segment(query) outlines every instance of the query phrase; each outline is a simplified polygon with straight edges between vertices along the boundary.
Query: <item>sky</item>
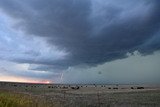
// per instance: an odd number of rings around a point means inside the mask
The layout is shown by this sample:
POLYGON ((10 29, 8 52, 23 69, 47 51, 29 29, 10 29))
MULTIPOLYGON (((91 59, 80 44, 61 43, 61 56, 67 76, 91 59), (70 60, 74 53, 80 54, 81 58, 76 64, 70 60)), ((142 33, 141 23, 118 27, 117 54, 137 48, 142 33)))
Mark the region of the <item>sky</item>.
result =
POLYGON ((90 84, 116 84, 159 83, 160 81, 160 10, 160 0, 79 0, 5 0, 0 0, 0 81, 30 82, 39 83, 67 83, 90 84))

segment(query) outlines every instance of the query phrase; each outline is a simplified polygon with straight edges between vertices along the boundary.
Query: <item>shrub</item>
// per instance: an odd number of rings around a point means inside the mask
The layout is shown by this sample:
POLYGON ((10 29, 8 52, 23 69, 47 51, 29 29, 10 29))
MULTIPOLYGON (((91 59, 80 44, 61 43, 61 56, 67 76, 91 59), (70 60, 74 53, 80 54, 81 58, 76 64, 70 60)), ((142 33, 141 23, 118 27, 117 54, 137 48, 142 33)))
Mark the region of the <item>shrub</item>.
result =
POLYGON ((144 87, 137 87, 137 89, 144 89, 144 87))

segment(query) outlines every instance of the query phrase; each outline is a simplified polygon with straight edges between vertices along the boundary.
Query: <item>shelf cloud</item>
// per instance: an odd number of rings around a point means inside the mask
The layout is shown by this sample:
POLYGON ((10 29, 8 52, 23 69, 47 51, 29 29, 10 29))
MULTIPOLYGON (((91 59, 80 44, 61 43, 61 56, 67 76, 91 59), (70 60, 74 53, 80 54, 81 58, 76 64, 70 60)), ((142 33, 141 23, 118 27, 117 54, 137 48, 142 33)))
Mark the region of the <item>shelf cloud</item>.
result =
POLYGON ((71 67, 81 66, 86 67, 94 67, 110 62, 120 59, 127 58, 127 53, 133 53, 137 51, 142 55, 151 55, 155 52, 160 50, 160 0, 133 0, 135 1, 123 0, 120 1, 116 0, 68 0, 11 0, 0 0, 0 10, 2 18, 2 23, 0 27, 4 28, 0 33, 0 40, 2 45, 0 46, 1 50, 0 59, 18 63, 27 63, 31 65, 28 69, 32 70, 36 70, 54 72, 61 72, 67 70, 71 67), (16 44, 20 47, 16 49, 14 48, 18 46, 9 45, 12 43, 16 44), (14 38, 18 35, 20 35, 17 40, 14 38), (24 48, 20 45, 24 43, 24 48), (6 50, 5 46, 6 47, 10 50, 6 50), (26 47, 31 47, 27 49, 26 47), (7 26, 6 28, 3 26, 7 26))

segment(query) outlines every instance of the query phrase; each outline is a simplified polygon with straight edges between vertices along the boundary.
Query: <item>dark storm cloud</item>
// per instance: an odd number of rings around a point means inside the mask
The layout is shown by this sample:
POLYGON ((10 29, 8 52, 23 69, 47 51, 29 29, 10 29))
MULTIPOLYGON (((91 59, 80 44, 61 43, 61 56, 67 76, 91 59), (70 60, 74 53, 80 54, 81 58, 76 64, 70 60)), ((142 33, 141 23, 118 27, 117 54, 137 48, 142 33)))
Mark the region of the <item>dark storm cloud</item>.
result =
POLYGON ((70 53, 67 59, 59 61, 29 61, 21 59, 15 60, 18 62, 25 62, 41 64, 52 65, 61 68, 61 66, 65 68, 72 66, 81 64, 94 65, 100 64, 105 62, 126 57, 126 52, 132 52, 136 50, 140 51, 143 54, 148 54, 160 49, 160 42, 155 38, 160 38, 159 34, 160 22, 160 2, 157 0, 148 1, 150 0, 137 0, 133 1, 125 0, 120 1, 124 4, 117 5, 116 1, 110 1, 100 0, 100 2, 109 2, 109 4, 97 7, 93 6, 96 1, 84 0, 33 0, 0 0, 0 8, 6 13, 20 22, 14 26, 21 29, 25 32, 30 35, 34 35, 42 37, 47 40, 51 47, 55 45, 61 50, 64 50, 70 53), (100 11, 93 11, 98 9, 100 11))

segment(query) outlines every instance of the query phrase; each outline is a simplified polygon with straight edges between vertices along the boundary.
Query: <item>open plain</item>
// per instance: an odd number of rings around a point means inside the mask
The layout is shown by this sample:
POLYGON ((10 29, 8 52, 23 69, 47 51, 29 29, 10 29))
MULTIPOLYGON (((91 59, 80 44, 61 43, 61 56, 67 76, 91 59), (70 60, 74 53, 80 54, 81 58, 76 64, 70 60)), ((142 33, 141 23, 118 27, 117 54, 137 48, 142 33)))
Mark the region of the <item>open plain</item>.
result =
POLYGON ((0 82, 0 107, 143 107, 159 107, 160 105, 160 87, 157 85, 98 85, 94 84, 90 85, 82 85, 78 84, 74 85, 68 84, 69 85, 59 84, 38 84, 20 83, 0 82))

